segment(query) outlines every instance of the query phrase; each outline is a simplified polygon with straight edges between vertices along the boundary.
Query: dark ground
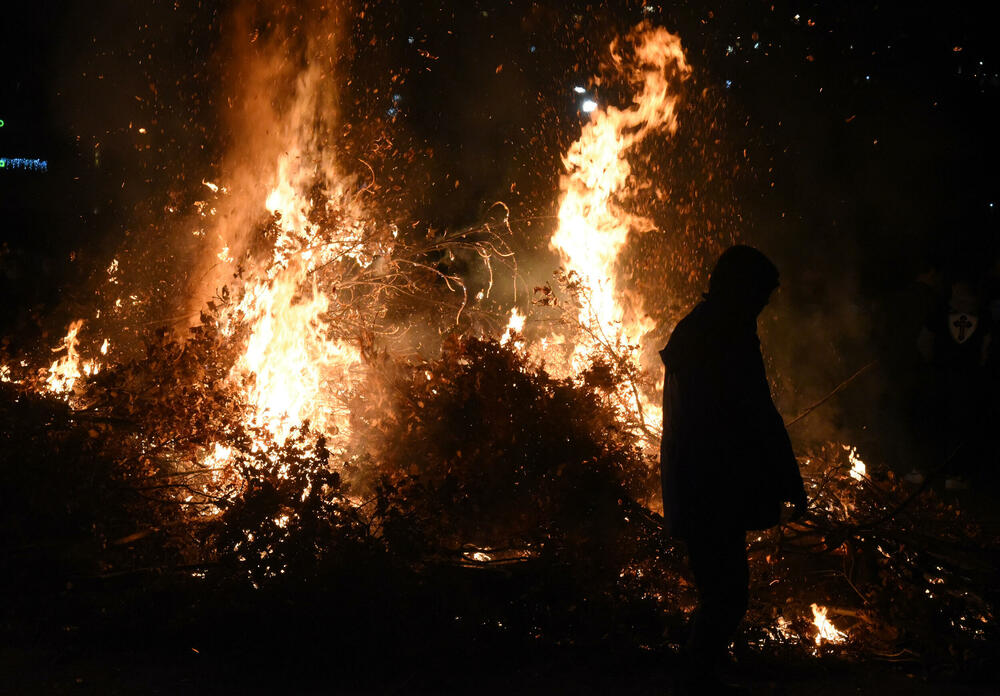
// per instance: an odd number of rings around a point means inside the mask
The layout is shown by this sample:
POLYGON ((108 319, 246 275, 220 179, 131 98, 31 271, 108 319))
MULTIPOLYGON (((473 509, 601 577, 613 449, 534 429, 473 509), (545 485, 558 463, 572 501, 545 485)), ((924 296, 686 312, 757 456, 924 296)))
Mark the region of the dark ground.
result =
MULTIPOLYGON (((264 694, 400 694, 405 693, 548 694, 669 693, 672 674, 679 662, 668 648, 641 650, 603 641, 587 646, 558 646, 517 638, 502 630, 463 629, 461 622, 444 616, 442 597, 429 598, 419 615, 353 615, 350 606, 332 616, 328 606, 318 610, 312 620, 289 625, 274 621, 283 609, 266 603, 219 606, 212 620, 201 626, 172 626, 170 621, 144 621, 122 608, 128 592, 143 592, 133 578, 130 590, 109 582, 98 590, 80 589, 32 599, 44 603, 32 620, 26 618, 13 636, 9 630, 0 668, 5 676, 0 694, 264 694), (89 594, 88 605, 99 591, 108 610, 78 609, 74 595, 89 594)), ((919 666, 853 658, 771 657, 746 654, 732 670, 733 679, 746 686, 751 694, 956 694, 981 695, 997 693, 995 684, 965 684, 962 675, 925 675, 919 666)), ((144 603, 146 611, 170 613, 170 605, 185 603, 177 596, 144 603)), ((316 599, 329 605, 344 602, 333 595, 316 599)), ((33 603, 21 600, 20 611, 32 611, 33 603)))
MULTIPOLYGON (((452 693, 501 694, 548 694, 669 693, 672 672, 677 666, 677 658, 661 651, 617 651, 613 645, 559 648, 534 646, 498 637, 495 641, 436 643, 434 651, 401 652, 398 645, 369 634, 363 646, 345 646, 325 632, 293 654, 279 650, 256 651, 236 648, 198 649, 189 644, 201 641, 143 635, 132 648, 121 644, 108 648, 64 628, 59 647, 35 637, 4 651, 0 667, 6 677, 0 691, 5 694, 239 694, 251 693, 340 694, 452 693)), ((749 694, 951 694, 984 695, 997 693, 996 686, 964 684, 961 676, 927 679, 909 669, 882 661, 858 662, 833 658, 771 659, 758 656, 743 661, 733 673, 734 681, 747 687, 749 694)), ((421 627, 414 626, 407 651, 426 638, 421 627)), ((252 621, 255 617, 248 613, 240 618, 252 621)))
MULTIPOLYGON (((140 571, 64 581, 68 570, 50 567, 42 574, 47 550, 8 557, 22 572, 35 572, 35 583, 5 588, 0 664, 1 694, 510 694, 670 694, 671 676, 679 667, 676 647, 660 636, 667 618, 646 614, 631 617, 637 633, 654 637, 649 647, 601 632, 600 608, 581 611, 579 637, 569 642, 531 636, 530 627, 506 625, 489 616, 528 615, 515 606, 534 579, 530 567, 488 570, 441 565, 413 574, 367 568, 311 590, 264 592, 233 588, 225 578, 193 578, 188 571, 140 571)), ((756 695, 947 694, 976 696, 999 693, 995 678, 924 666, 916 657, 877 658, 837 647, 810 657, 805 648, 791 647, 784 654, 737 649, 731 677, 756 695)), ((956 501, 992 529, 1000 528, 1000 519, 983 489, 962 493, 956 501)), ((677 641, 678 625, 665 625, 666 633, 677 641)))

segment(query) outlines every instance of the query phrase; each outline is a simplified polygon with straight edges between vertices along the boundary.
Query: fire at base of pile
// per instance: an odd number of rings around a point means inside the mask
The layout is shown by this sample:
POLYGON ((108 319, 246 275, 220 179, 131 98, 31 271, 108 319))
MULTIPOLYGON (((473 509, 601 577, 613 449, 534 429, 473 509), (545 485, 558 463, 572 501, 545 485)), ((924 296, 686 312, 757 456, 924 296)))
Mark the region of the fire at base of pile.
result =
POLYGON ((330 451, 326 438, 305 426, 291 430, 282 441, 244 418, 246 405, 225 375, 233 356, 228 339, 209 322, 183 345, 163 333, 144 359, 105 373, 93 386, 91 411, 130 424, 128 435, 109 433, 105 446, 122 464, 122 473, 158 512, 157 528, 184 528, 197 542, 182 550, 188 563, 221 561, 258 585, 285 575, 305 581, 329 560, 335 566, 342 546, 366 542, 415 562, 548 557, 589 567, 582 577, 613 579, 641 541, 626 519, 629 504, 646 503, 658 480, 657 464, 642 452, 640 433, 618 421, 614 385, 624 377, 600 361, 576 380, 552 378, 520 350, 491 341, 454 339, 446 343, 438 361, 402 360, 374 353, 368 356, 366 385, 350 403, 353 446, 330 451))
MULTIPOLYGON (((88 411, 42 397, 5 405, 12 422, 43 416, 23 454, 26 475, 72 455, 77 499, 94 479, 119 491, 88 512, 95 520, 78 526, 104 538, 106 571, 148 564, 212 579, 266 589, 321 587, 337 576, 377 573, 418 574, 429 583, 439 568, 521 577, 518 603, 476 608, 506 625, 549 640, 574 642, 607 635, 660 650, 680 641, 695 595, 687 580, 683 552, 663 538, 649 506, 658 483, 655 462, 642 454, 641 434, 621 423, 609 395, 619 373, 599 364, 575 381, 552 378, 513 346, 478 340, 448 342, 440 359, 403 361, 373 354, 367 360, 372 379, 363 402, 354 403, 356 440, 369 446, 345 458, 307 428, 293 430, 283 444, 260 449, 261 434, 245 426, 238 394, 228 387, 227 340, 208 326, 182 345, 161 334, 142 361, 105 370, 78 394, 93 399, 88 411), (224 441, 233 481, 216 481, 202 456, 206 447, 224 441), (41 442, 66 443, 73 455, 40 447, 41 442), (113 508, 121 511, 113 523, 103 521, 113 508)), ((814 505, 801 523, 751 537, 752 603, 743 634, 751 646, 768 653, 863 655, 969 667, 997 640, 990 572, 968 546, 997 547, 958 512, 924 493, 914 498, 902 482, 860 471, 858 452, 829 445, 812 452, 802 467, 814 505)), ((6 511, 30 520, 32 506, 6 511)), ((18 437, 29 437, 32 428, 17 428, 18 437)))

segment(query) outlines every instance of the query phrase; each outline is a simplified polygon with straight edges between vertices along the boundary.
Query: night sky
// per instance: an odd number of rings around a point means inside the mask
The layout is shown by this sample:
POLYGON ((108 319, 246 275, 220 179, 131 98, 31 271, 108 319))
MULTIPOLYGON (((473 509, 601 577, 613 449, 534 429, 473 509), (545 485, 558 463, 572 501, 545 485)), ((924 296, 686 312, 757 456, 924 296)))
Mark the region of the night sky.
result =
MULTIPOLYGON (((386 203, 435 228, 476 224, 494 200, 503 199, 523 218, 552 214, 557 196, 559 156, 580 131, 580 97, 571 90, 598 75, 610 40, 645 18, 680 35, 694 69, 678 136, 663 152, 677 164, 666 177, 674 189, 701 189, 695 221, 762 245, 804 293, 850 296, 865 306, 912 278, 928 259, 943 265, 955 276, 979 277, 996 251, 1000 183, 996 173, 1000 54, 985 17, 963 5, 933 13, 910 3, 742 3, 737 7, 697 3, 480 3, 388 2, 353 7, 348 65, 354 80, 344 88, 345 119, 355 126, 343 145, 351 154, 364 151, 379 130, 393 134, 399 167, 385 173, 386 203), (393 202, 392 183, 406 191, 393 202)), ((228 66, 217 56, 228 4, 184 1, 139 3, 23 3, 5 10, 4 75, 0 104, 0 156, 46 159, 48 172, 0 171, 6 333, 17 328, 30 309, 45 315, 68 303, 86 303, 83 285, 164 204, 209 174, 228 142, 220 121, 217 82, 228 66)), ((544 248, 544 236, 526 235, 526 251, 544 248)), ((620 98, 612 90, 598 91, 598 100, 620 98)))

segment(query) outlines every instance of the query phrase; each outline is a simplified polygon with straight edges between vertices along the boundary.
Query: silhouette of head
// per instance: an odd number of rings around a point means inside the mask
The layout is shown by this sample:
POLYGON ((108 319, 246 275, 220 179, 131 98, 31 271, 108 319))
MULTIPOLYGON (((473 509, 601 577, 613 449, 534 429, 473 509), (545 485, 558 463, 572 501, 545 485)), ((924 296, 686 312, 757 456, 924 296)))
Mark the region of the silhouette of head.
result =
POLYGON ((738 314, 755 318, 767 304, 771 294, 779 285, 779 273, 777 268, 761 251, 746 245, 735 245, 726 250, 719 258, 711 274, 709 291, 705 297, 725 305, 738 314))

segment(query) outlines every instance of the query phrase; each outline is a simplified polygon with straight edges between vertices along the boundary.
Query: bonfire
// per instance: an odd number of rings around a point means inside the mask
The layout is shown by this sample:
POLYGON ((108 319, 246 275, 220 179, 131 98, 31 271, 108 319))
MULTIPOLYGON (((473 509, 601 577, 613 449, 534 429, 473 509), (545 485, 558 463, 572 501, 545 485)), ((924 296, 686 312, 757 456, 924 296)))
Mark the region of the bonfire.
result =
MULTIPOLYGON (((379 171, 364 161, 341 161, 336 137, 341 125, 334 90, 341 29, 329 18, 289 55, 281 30, 260 38, 248 57, 242 108, 270 124, 265 139, 238 139, 226 160, 197 183, 199 202, 175 220, 176 234, 195 238, 198 255, 173 320, 146 327, 140 344, 118 328, 133 323, 117 257, 108 269, 98 306, 73 321, 51 351, 4 356, 0 371, 6 415, 22 427, 7 445, 28 459, 44 438, 58 461, 79 467, 63 484, 97 487, 107 505, 71 505, 73 519, 90 519, 100 561, 85 571, 98 578, 145 569, 261 588, 323 584, 336 576, 396 562, 415 572, 431 568, 530 576, 520 615, 504 619, 550 641, 579 640, 581 628, 570 607, 604 602, 606 620, 645 613, 654 626, 616 625, 615 630, 637 644, 671 651, 694 600, 680 552, 661 535, 658 468, 662 374, 643 348, 670 330, 652 319, 619 263, 629 243, 658 224, 629 205, 630 196, 650 184, 630 164, 645 142, 685 137, 678 109, 691 68, 678 36, 644 22, 606 49, 608 74, 594 77, 629 88, 619 105, 590 101, 579 132, 562 159, 556 219, 547 244, 555 263, 547 277, 525 277, 518 266, 514 211, 498 200, 481 224, 450 230, 407 226, 376 208, 379 171), (283 86, 268 105, 253 100, 264 82, 283 86)), ((812 503, 803 520, 751 539, 755 587, 746 633, 755 650, 923 660, 937 664, 976 659, 997 635, 989 568, 971 547, 996 544, 958 511, 895 479, 850 443, 814 443, 800 461, 812 503)), ((26 544, 33 530, 13 525, 26 544)))

